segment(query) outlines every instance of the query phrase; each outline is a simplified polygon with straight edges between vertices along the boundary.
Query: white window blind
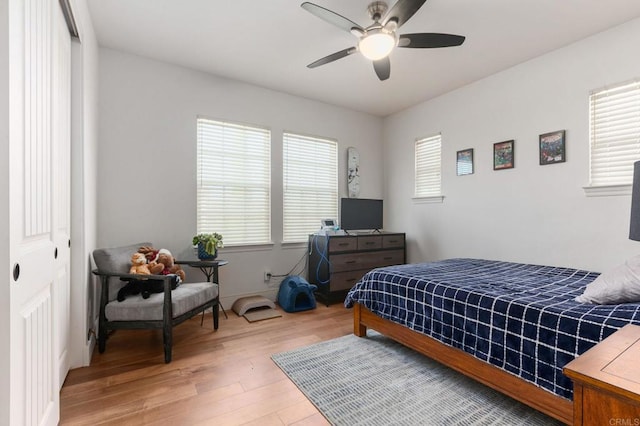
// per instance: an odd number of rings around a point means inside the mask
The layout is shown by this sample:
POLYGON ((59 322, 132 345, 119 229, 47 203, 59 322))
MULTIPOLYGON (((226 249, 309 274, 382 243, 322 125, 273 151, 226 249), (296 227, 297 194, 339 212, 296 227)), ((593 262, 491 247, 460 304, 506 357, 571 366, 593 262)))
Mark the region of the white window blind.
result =
POLYGON ((594 92, 590 96, 590 186, 620 185, 631 184, 633 177, 633 163, 640 159, 640 80, 632 83, 627 83, 611 88, 594 92))
POLYGON ((415 144, 415 197, 433 197, 441 195, 441 134, 417 140, 415 144))
POLYGON ((270 197, 270 131, 262 128, 198 118, 197 123, 197 233, 217 232, 223 235, 225 246, 271 243, 270 197))
POLYGON ((284 133, 283 138, 283 242, 290 242, 307 241, 308 235, 319 230, 321 219, 332 218, 337 220, 338 208, 337 141, 288 133, 284 133))

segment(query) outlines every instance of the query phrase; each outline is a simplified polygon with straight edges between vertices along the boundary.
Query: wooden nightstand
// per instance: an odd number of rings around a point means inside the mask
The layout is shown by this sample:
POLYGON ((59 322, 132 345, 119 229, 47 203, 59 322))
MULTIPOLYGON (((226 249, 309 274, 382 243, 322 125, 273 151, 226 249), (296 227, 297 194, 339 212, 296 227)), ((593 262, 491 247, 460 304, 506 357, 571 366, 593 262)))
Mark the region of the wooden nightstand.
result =
POLYGON ((565 366, 563 371, 565 375, 572 379, 574 383, 574 425, 640 426, 640 326, 627 325, 604 340, 565 366))

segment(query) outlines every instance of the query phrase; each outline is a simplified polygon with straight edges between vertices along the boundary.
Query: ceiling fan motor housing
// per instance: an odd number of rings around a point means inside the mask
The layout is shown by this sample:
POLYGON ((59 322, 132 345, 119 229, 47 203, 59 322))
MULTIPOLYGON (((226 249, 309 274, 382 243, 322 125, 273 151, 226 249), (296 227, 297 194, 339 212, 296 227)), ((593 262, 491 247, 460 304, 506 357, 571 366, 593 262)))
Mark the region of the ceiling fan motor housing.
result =
POLYGON ((382 1, 375 1, 370 3, 367 9, 370 17, 374 21, 379 21, 386 12, 388 10, 388 6, 386 2, 382 1))

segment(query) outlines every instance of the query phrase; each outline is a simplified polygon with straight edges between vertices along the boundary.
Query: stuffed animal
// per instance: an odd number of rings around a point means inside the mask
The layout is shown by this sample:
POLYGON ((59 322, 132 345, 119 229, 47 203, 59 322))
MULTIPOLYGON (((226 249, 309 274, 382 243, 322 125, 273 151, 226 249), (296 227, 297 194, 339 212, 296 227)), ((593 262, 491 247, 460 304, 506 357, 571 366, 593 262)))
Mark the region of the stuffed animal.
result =
POLYGON ((185 272, 180 266, 175 264, 175 260, 170 251, 166 249, 156 249, 150 246, 143 246, 138 249, 138 252, 144 254, 147 260, 149 269, 153 275, 163 275, 174 274, 178 275, 179 279, 178 283, 184 281, 185 277, 185 272))
MULTIPOLYGON (((117 292, 117 299, 120 303, 128 296, 141 294, 143 299, 148 299, 151 293, 160 293, 164 292, 164 283, 162 280, 146 279, 139 280, 131 279, 117 292)), ((177 278, 175 282, 172 283, 172 289, 175 289, 177 285, 177 278)))
POLYGON ((117 294, 117 298, 118 302, 122 302, 129 295, 136 295, 140 294, 142 289, 143 281, 139 280, 129 280, 124 286, 120 288, 117 294))
MULTIPOLYGON (((141 294, 143 299, 149 298, 151 293, 162 293, 164 290, 164 282, 161 280, 143 278, 141 279, 127 279, 127 283, 118 290, 117 299, 120 303, 128 296, 141 294)), ((144 254, 137 252, 133 254, 131 259, 132 263, 129 273, 141 275, 155 275, 164 269, 164 265, 153 262, 148 264, 144 254)), ((177 284, 175 281, 171 287, 174 289, 177 284)))
POLYGON ((160 275, 165 268, 163 264, 157 262, 159 250, 156 249, 150 246, 143 246, 138 249, 138 252, 144 254, 150 271, 154 275, 160 275))
POLYGON ((156 249, 150 246, 141 246, 138 250, 138 252, 144 254, 147 260, 147 263, 149 263, 156 260, 159 250, 156 249))
MULTIPOLYGON (((131 260, 132 264, 129 273, 133 274, 148 275, 160 275, 177 274, 176 280, 172 282, 172 291, 184 278, 184 272, 179 265, 175 265, 173 257, 167 249, 157 250, 147 246, 139 248, 139 251, 133 254, 131 260)), ((131 279, 117 292, 117 299, 120 303, 129 295, 136 295, 141 294, 143 299, 149 298, 151 293, 162 293, 164 290, 164 281, 144 278, 139 280, 131 279)))
POLYGON ((137 252, 132 255, 131 260, 132 265, 129 271, 130 274, 151 275, 151 271, 147 265, 147 261, 144 255, 138 252, 137 252))
POLYGON ((172 274, 176 274, 179 278, 179 283, 185 280, 185 273, 180 265, 175 264, 175 260, 169 250, 165 249, 159 249, 156 261, 159 264, 164 265, 164 267, 160 274, 165 275, 172 274))

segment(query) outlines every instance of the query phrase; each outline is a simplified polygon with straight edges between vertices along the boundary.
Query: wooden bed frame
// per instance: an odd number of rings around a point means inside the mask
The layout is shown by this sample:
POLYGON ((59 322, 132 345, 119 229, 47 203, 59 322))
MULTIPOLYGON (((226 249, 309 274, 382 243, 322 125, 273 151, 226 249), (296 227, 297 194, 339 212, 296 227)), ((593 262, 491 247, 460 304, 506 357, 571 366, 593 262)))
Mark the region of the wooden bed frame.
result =
POLYGON ((354 303, 354 335, 365 338, 367 328, 371 328, 455 370, 517 400, 566 424, 573 424, 573 403, 569 400, 556 395, 499 368, 480 360, 461 350, 444 344, 428 336, 421 334, 401 325, 379 317, 363 306, 358 303, 354 303))

